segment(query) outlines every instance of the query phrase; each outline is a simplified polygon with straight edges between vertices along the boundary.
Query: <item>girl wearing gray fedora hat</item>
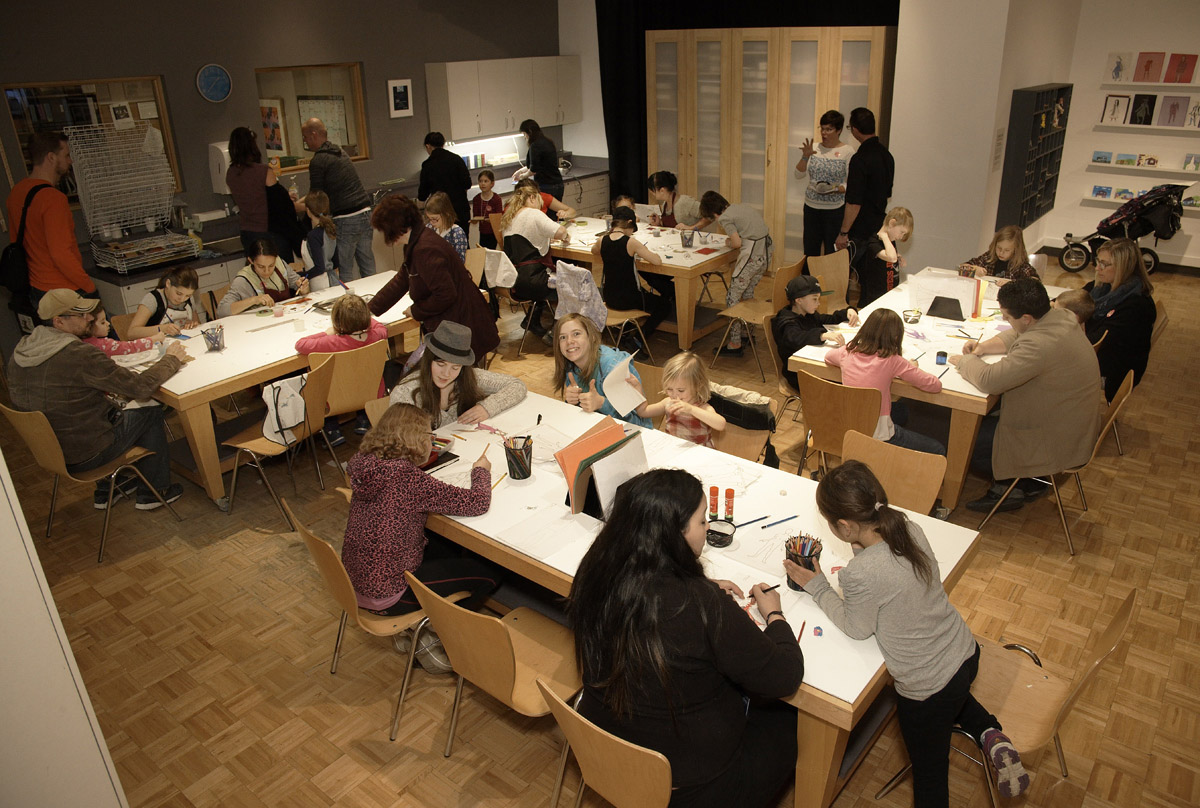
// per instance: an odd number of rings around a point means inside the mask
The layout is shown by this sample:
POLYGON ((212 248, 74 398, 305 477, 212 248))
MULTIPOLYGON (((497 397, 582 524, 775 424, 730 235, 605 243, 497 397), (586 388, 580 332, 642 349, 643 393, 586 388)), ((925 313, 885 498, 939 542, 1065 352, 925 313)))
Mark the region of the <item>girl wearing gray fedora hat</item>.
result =
POLYGON ((444 319, 435 331, 425 336, 425 350, 415 369, 392 389, 390 399, 392 403, 409 403, 419 407, 433 417, 435 428, 454 422, 475 424, 506 410, 523 400, 527 392, 526 386, 514 377, 473 367, 476 358, 471 346, 472 340, 471 328, 444 319))

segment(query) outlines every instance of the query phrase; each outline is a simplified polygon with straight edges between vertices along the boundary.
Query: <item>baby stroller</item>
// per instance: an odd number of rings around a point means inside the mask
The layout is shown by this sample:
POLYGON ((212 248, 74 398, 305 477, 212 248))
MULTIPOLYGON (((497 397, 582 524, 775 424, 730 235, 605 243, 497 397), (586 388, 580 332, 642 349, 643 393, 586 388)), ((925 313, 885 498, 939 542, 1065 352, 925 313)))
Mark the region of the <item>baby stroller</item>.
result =
MULTIPOLYGON (((1060 266, 1071 272, 1077 272, 1093 261, 1096 251, 1106 240, 1125 237, 1135 241, 1153 232, 1156 241, 1171 239, 1181 226, 1182 208, 1181 198, 1191 186, 1164 183, 1125 203, 1098 224, 1096 232, 1077 240, 1070 232, 1065 235, 1066 245, 1060 257, 1060 266)), ((1159 257, 1155 251, 1147 247, 1140 247, 1147 272, 1153 272, 1159 264, 1159 257)))

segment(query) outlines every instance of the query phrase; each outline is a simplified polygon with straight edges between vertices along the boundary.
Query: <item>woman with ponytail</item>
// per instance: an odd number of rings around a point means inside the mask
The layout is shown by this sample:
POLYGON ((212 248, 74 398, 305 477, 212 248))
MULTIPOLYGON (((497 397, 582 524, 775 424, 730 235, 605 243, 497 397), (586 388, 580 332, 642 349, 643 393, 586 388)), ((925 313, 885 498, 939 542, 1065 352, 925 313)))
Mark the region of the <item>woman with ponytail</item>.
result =
POLYGON ((912 765, 916 808, 948 806, 948 759, 952 726, 957 725, 978 739, 995 771, 1000 794, 1011 797, 1023 793, 1031 782, 1011 741, 1003 734, 999 722, 969 692, 978 671, 980 649, 963 619, 949 602, 941 581, 938 563, 921 528, 887 503, 886 493, 868 466, 851 460, 827 473, 815 493, 818 509, 836 536, 851 545, 855 557, 838 573, 843 595, 838 596, 817 563, 813 572, 785 560, 787 575, 809 593, 834 624, 854 639, 875 638, 896 685, 899 723, 912 765))

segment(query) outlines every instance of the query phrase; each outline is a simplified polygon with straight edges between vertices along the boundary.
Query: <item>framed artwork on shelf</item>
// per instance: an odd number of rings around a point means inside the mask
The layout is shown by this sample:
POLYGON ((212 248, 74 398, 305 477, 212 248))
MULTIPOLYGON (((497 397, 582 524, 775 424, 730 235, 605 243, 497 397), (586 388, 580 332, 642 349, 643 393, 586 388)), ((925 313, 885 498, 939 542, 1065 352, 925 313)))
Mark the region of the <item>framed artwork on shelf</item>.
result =
POLYGON ((1158 124, 1160 126, 1183 127, 1190 100, 1188 96, 1163 96, 1160 101, 1158 124))
POLYGON ((1114 191, 1113 198, 1120 200, 1130 200, 1134 198, 1134 194, 1132 190, 1125 188, 1119 188, 1114 191))
POLYGON ((1132 52, 1109 52, 1105 70, 1104 83, 1115 82, 1121 83, 1129 82, 1132 74, 1134 61, 1132 52))
POLYGON ((388 92, 389 116, 393 118, 413 116, 412 95, 412 83, 410 78, 401 80, 391 80, 387 82, 388 92))
POLYGON ((1115 161, 1115 165, 1130 166, 1137 166, 1137 155, 1129 153, 1117 153, 1115 161))
POLYGON ((1169 83, 1191 84, 1197 61, 1197 54, 1186 54, 1172 53, 1168 61, 1163 81, 1169 83))
POLYGON ((1139 82, 1157 83, 1161 81, 1166 56, 1165 52, 1141 52, 1138 56, 1134 77, 1134 81, 1139 82))
POLYGON ((1185 170, 1200 171, 1200 154, 1192 153, 1186 154, 1182 165, 1182 169, 1185 170))
POLYGON ((1134 96, 1132 109, 1129 118, 1128 123, 1133 125, 1146 126, 1152 125, 1154 121, 1154 113, 1158 96, 1150 94, 1138 94, 1134 96))
POLYGON ((1095 185, 1092 190, 1092 198, 1110 199, 1112 195, 1112 186, 1105 186, 1095 185))
POLYGON ((1100 122, 1104 124, 1111 124, 1120 125, 1126 123, 1130 104, 1130 96, 1110 94, 1106 98, 1100 122))
POLYGON ((1200 98, 1198 98, 1193 100, 1187 114, 1187 126, 1200 128, 1200 98))
POLYGON ((1111 164, 1112 162, 1113 153, 1108 151, 1093 151, 1092 163, 1111 164))
POLYGON ((1146 154, 1138 154, 1137 166, 1142 167, 1158 167, 1158 159, 1156 155, 1146 154))
POLYGON ((283 124, 282 99, 260 99, 259 100, 263 139, 263 145, 264 151, 271 152, 287 153, 286 137, 283 124))

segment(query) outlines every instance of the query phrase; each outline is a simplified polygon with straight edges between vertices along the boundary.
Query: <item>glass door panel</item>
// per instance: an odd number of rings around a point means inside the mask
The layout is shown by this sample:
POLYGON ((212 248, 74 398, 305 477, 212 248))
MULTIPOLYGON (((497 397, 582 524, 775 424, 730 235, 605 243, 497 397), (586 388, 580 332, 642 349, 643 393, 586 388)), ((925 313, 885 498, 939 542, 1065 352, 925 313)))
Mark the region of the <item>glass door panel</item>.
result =
MULTIPOLYGON (((839 110, 847 119, 847 132, 850 113, 855 107, 869 107, 869 85, 871 58, 871 41, 847 41, 841 43, 840 87, 839 110)), ((880 110, 872 110, 878 118, 880 110)))
POLYGON ((763 211, 765 198, 765 174, 767 130, 768 41, 743 41, 742 51, 740 88, 742 108, 741 126, 740 185, 740 201, 763 211))
POLYGON ((822 111, 816 110, 818 47, 817 41, 790 41, 787 151, 785 159, 787 172, 786 217, 783 245, 783 263, 791 264, 803 257, 803 209, 807 178, 799 179, 794 178, 794 167, 801 157, 801 145, 810 138, 819 143, 817 121, 822 111))
POLYGON ((721 191, 721 155, 722 111, 721 107, 722 45, 721 41, 697 41, 696 46, 696 145, 695 163, 697 175, 695 187, 685 191, 697 198, 707 190, 721 191))
POLYGON ((678 44, 674 42, 659 42, 654 44, 654 61, 656 122, 654 144, 654 163, 656 170, 665 170, 679 174, 679 144, 680 122, 679 97, 678 44))

